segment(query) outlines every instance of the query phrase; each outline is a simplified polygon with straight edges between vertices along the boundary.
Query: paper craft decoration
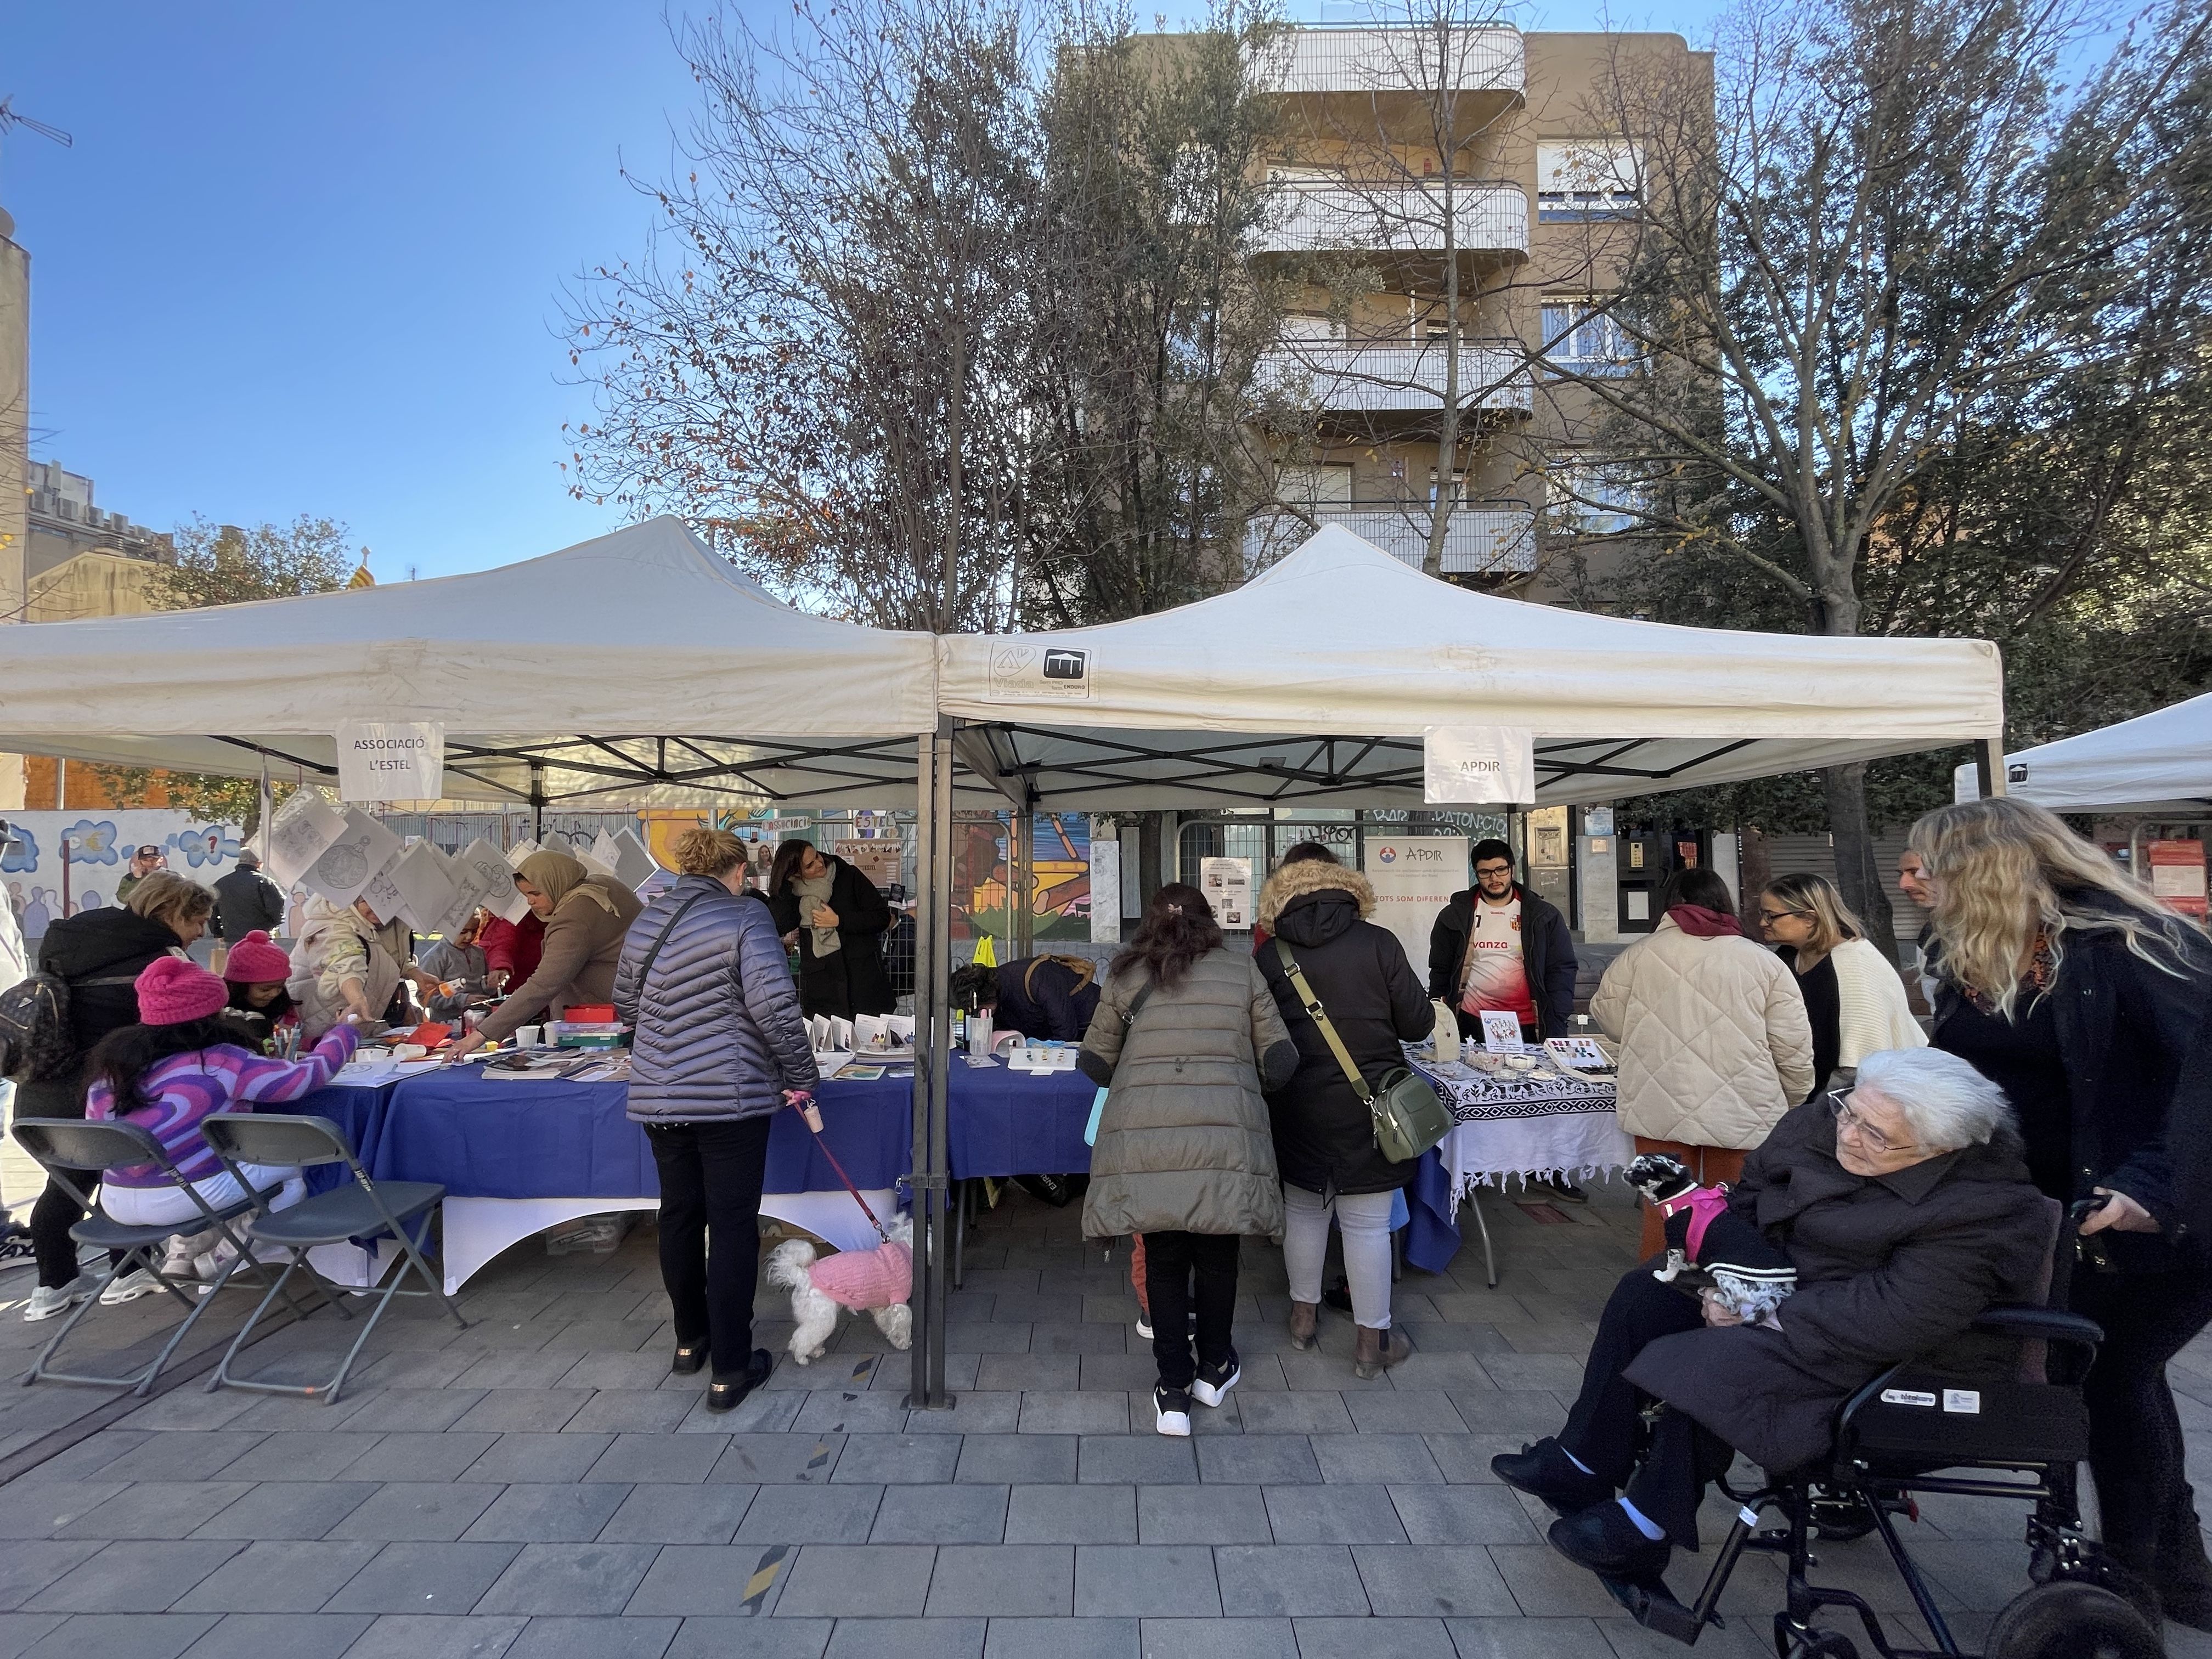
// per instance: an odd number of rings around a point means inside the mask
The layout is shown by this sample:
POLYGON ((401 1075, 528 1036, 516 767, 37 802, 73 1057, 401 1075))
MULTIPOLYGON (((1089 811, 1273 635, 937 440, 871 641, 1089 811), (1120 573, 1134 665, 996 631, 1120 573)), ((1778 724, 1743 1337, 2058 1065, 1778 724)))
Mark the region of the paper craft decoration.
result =
POLYGON ((1484 1047, 1492 1053, 1518 1053, 1522 1047, 1520 1021, 1512 1011, 1486 1010, 1481 1012, 1484 1047))
MULTIPOLYGON (((396 835, 356 808, 346 809, 343 827, 300 879, 316 894, 339 906, 351 903, 398 855, 403 844, 396 835)), ((386 893, 386 901, 397 909, 397 893, 386 893)), ((372 898, 370 902, 382 917, 391 915, 372 898)))
POLYGON ((437 800, 442 794, 444 730, 443 722, 344 721, 337 726, 335 738, 341 799, 351 802, 437 800))
POLYGON ((435 931, 453 909, 458 891, 442 863, 442 854, 427 842, 418 842, 406 848, 385 872, 382 878, 397 890, 399 902, 398 911, 416 932, 428 933, 435 931))
POLYGON ((331 806, 318 788, 303 788, 290 797, 271 823, 267 837, 270 875, 281 884, 289 888, 300 881, 327 848, 345 832, 345 816, 331 806))
POLYGON ((523 861, 532 854, 544 849, 542 844, 533 839, 525 838, 508 849, 504 855, 512 870, 519 870, 523 861))
POLYGON ((652 878, 660 867, 650 851, 632 829, 626 827, 611 838, 614 843, 612 862, 617 880, 626 888, 635 890, 652 878))
POLYGON ((589 872, 611 880, 616 877, 612 860, 602 855, 600 848, 604 843, 611 853, 612 837, 603 830, 598 839, 590 849, 572 847, 566 850, 589 872))

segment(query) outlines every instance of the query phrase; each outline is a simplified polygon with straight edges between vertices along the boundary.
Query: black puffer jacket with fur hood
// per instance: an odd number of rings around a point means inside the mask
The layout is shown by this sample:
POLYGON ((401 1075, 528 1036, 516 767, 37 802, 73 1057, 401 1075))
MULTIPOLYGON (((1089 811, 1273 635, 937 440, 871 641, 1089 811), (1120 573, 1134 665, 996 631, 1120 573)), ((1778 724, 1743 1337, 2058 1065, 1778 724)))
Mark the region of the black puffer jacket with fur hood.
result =
POLYGON ((1376 1148, 1371 1119, 1289 979, 1273 940, 1286 943, 1362 1073, 1370 1079, 1403 1061, 1401 1042, 1418 1042, 1431 1034, 1435 1013, 1396 936, 1369 921, 1376 902, 1366 877, 1336 865, 1315 861, 1285 865, 1267 878, 1256 908, 1256 921, 1274 936, 1257 951, 1260 966, 1299 1052, 1299 1064, 1289 1081, 1267 1095, 1279 1166, 1285 1182, 1327 1196, 1389 1191, 1412 1181, 1417 1162, 1393 1163, 1376 1148))

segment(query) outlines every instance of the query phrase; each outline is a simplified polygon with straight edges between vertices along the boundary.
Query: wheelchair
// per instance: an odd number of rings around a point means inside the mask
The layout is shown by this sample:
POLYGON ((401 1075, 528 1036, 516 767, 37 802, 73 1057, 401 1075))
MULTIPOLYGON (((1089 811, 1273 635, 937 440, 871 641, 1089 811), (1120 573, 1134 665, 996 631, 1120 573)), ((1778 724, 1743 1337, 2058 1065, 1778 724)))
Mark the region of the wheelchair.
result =
POLYGON ((1984 1310, 1973 1331, 2018 1341, 2022 1360, 2014 1380, 1965 1382, 1905 1361, 1866 1383, 1839 1408, 1830 1460, 1741 1492, 1721 1480, 1720 1489, 1740 1507, 1733 1526, 1693 1602, 1685 1606, 1662 1583, 1605 1579, 1607 1589, 1641 1625, 1687 1644, 1723 1621, 1717 1605, 1735 1566, 1747 1550, 1779 1554, 1786 1563, 1787 1604, 1773 1619, 1777 1659, 1859 1659, 1863 1650, 1847 1632, 1815 1627, 1824 1613, 1855 1614, 1871 1652, 1883 1659, 1967 1659, 1899 1534, 1895 1516, 1916 1516, 1915 1492, 2034 1501, 2027 1528, 2031 1586, 1997 1614, 1979 1659, 2157 1659, 2165 1653, 2155 1599, 2139 1580, 2111 1560, 2081 1532, 2076 1469, 2087 1455, 2087 1419, 2078 1385, 2103 1334, 2091 1320, 2043 1305, 2002 1305, 1984 1310), (1893 1646, 1870 1604, 1855 1592, 1813 1583, 1816 1540, 1860 1536, 1877 1533, 1936 1644, 1927 1649, 1893 1646), (1761 1519, 1771 1510, 1783 1524, 1762 1532, 1761 1519), (2002 1471, 2030 1480, 1999 1480, 2002 1471))

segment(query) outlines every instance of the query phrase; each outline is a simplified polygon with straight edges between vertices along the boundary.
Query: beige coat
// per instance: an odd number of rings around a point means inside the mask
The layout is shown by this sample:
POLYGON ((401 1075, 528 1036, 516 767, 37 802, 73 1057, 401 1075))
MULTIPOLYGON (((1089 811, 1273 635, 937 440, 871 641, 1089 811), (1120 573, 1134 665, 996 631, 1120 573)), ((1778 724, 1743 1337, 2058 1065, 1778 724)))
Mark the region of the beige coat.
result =
POLYGON ((1814 1083, 1812 1039, 1805 1006, 1791 970, 1772 952, 1742 937, 1697 938, 1666 917, 1651 935, 1631 946, 1610 964, 1591 1003, 1592 1015, 1620 1044, 1619 1116, 1632 1135, 1728 1150, 1755 1147, 1789 1109, 1804 1100, 1814 1083))
POLYGON ((309 1043, 317 1041, 349 1012, 342 988, 346 980, 362 981, 371 1016, 381 1018, 400 984, 404 969, 379 939, 378 932, 349 905, 339 906, 318 898, 308 904, 299 939, 291 954, 295 971, 287 988, 299 1008, 303 1036, 309 1043))
POLYGON ((1172 1231, 1221 1235, 1279 1235, 1284 1224, 1283 1200, 1262 1080, 1277 1086, 1294 1071, 1298 1058, 1267 983, 1249 954, 1224 947, 1198 958, 1179 985, 1154 993, 1125 1030, 1126 1011, 1148 976, 1141 968, 1109 981, 1082 1048, 1081 1067, 1096 1081, 1112 1079, 1092 1154, 1083 1218, 1085 1237, 1101 1237, 1172 1231))
POLYGON ((633 892, 617 883, 595 874, 565 894, 546 920, 540 962, 536 972, 483 1019, 479 1029, 490 1040, 500 1040, 549 1013, 557 1020, 573 1006, 612 1003, 617 969, 628 930, 643 908, 633 892))

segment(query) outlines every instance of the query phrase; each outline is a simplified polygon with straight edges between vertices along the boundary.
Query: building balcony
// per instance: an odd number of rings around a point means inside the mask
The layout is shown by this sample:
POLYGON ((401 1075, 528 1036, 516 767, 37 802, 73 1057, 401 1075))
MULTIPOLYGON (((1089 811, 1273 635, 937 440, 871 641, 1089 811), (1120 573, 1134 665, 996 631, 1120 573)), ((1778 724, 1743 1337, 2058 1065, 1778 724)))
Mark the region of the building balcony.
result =
MULTIPOLYGON (((1444 342, 1347 343, 1319 340, 1287 340, 1267 350, 1260 362, 1259 386, 1324 414, 1432 413, 1441 409, 1447 382, 1444 342)), ((1516 343, 1462 339, 1459 354, 1458 381, 1461 412, 1528 416, 1533 409, 1534 380, 1516 343)))
MULTIPOLYGON (((1448 215, 1443 190, 1417 185, 1297 180, 1279 183, 1267 222, 1255 235, 1255 252, 1266 256, 1328 252, 1441 256, 1447 246, 1448 215)), ((1526 258, 1531 236, 1528 197, 1520 184, 1478 179, 1454 186, 1449 215, 1449 242, 1463 256, 1482 264, 1526 258)))
POLYGON ((1521 33, 1511 27, 1455 27, 1444 34, 1432 29, 1346 26, 1297 27, 1270 49, 1269 77, 1273 91, 1290 95, 1360 94, 1371 97, 1438 93, 1498 93, 1517 100, 1525 87, 1525 57, 1521 33))
MULTIPOLYGON (((1484 501, 1465 503, 1454 511, 1447 528, 1443 556, 1443 574, 1503 575, 1532 573, 1536 568, 1536 510, 1521 501, 1484 501)), ((1431 520, 1426 504, 1322 503, 1313 514, 1322 524, 1343 526, 1418 570, 1425 564, 1431 520)), ((1255 520, 1247 535, 1247 562, 1256 566, 1291 550, 1312 532, 1303 521, 1287 513, 1255 520)))

